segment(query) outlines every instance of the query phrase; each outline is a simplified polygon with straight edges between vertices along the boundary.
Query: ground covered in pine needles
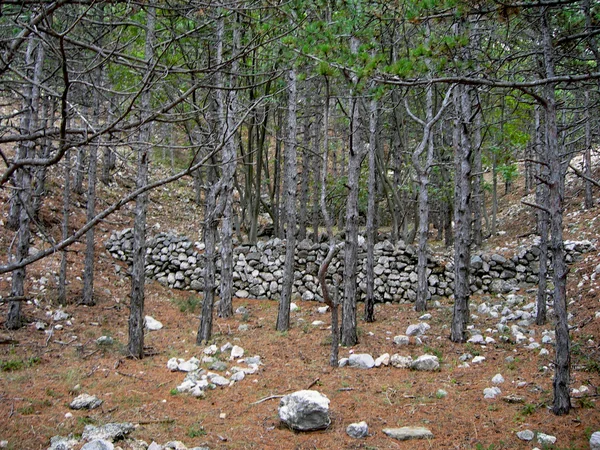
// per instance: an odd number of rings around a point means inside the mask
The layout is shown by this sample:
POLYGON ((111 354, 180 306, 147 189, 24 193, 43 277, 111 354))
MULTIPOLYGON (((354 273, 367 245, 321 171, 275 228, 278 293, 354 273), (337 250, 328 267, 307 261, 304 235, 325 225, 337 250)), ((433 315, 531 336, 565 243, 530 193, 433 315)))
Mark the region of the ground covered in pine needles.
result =
MULTIPOLYGON (((587 393, 574 395, 571 414, 559 418, 551 413, 553 346, 547 345, 549 356, 497 338, 492 345, 454 344, 449 339, 452 301, 443 298, 441 308, 431 308, 431 327, 423 344, 399 348, 393 342, 393 336, 405 334, 407 326, 419 322, 411 304, 378 304, 375 323, 358 322, 360 344, 352 348, 340 348, 340 358, 356 353, 412 355, 435 354, 442 360, 439 372, 419 372, 388 366, 368 370, 329 367, 329 316, 317 313, 318 303, 297 302, 300 309, 292 314, 292 329, 284 333, 275 331, 277 301, 235 299, 234 308, 245 306, 247 312, 226 320, 214 317, 214 343, 220 346, 228 342, 243 347, 247 356, 260 355, 263 364, 258 372, 229 387, 208 391, 204 400, 175 392, 186 374, 166 369, 169 358, 201 358, 203 348, 195 345, 200 305, 198 294, 167 289, 154 282, 147 285, 146 313, 163 322, 164 329, 146 334, 147 357, 141 360, 126 359, 129 279, 115 272, 115 261, 105 253, 102 244, 112 230, 128 226, 130 210, 125 210, 100 226, 97 236, 96 306, 78 306, 84 247, 75 245, 69 255, 69 303, 64 309, 72 318, 51 336, 35 328, 37 320, 56 325, 48 314, 54 311, 59 256, 40 261, 28 269, 28 294, 37 300, 23 305, 27 323, 19 331, 0 330, 0 437, 11 449, 46 449, 52 435, 80 435, 85 425, 127 421, 138 425, 132 436, 150 443, 180 440, 189 447, 205 445, 212 449, 394 449, 531 449, 542 444, 520 441, 515 434, 525 429, 557 436, 556 449, 588 449, 590 433, 600 430, 600 407, 597 402, 600 379, 600 319, 594 316, 600 309, 598 289, 591 277, 600 260, 597 255, 589 255, 582 263, 572 266, 569 278, 569 310, 572 315, 572 388, 589 387, 587 393), (296 433, 280 425, 277 411, 279 396, 310 387, 329 397, 332 425, 322 432, 296 433), (382 434, 383 427, 426 426, 435 436, 427 441, 396 442, 382 434), (100 408, 89 411, 71 411, 68 405, 79 392, 93 394, 105 401, 100 408), (360 440, 350 438, 345 431, 348 424, 364 420, 369 424, 369 436, 360 440), (483 389, 493 386, 491 379, 499 372, 505 379, 500 397, 484 400, 483 389), (483 363, 460 369, 460 356, 465 353, 486 356, 483 363), (98 346, 95 339, 104 335, 114 338, 113 345, 98 346), (512 395, 524 398, 522 403, 508 403, 502 398, 512 395), (448 392, 446 398, 436 394, 440 388, 448 392), (323 320, 325 325, 312 326, 314 320, 323 320), (239 331, 239 325, 247 325, 247 331, 239 331)), ((149 228, 190 233, 190 227, 199 228, 199 208, 192 207, 183 184, 152 193, 149 228)), ((504 197, 503 210, 515 209, 514 214, 504 216, 501 229, 508 232, 488 242, 491 249, 509 247, 531 231, 532 212, 515 206, 523 192, 504 197)), ((598 240, 597 208, 583 212, 578 191, 574 189, 565 223, 567 238, 598 240)), ((50 234, 58 234, 60 197, 50 195, 43 213, 50 234)), ((495 327, 498 320, 481 315, 474 324, 480 331, 495 327)), ((0 235, 3 262, 13 237, 5 229, 0 235)), ((102 202, 111 202, 121 194, 115 187, 102 193, 102 202)), ((10 278, 0 276, 0 293, 10 293, 10 278)), ((552 324, 542 327, 532 326, 538 343, 543 331, 553 329, 552 324)), ((74 226, 84 221, 80 210, 74 218, 74 226)), ((0 323, 4 320, 7 305, 1 304, 0 323)), ((521 291, 532 302, 536 293, 521 291)), ((475 295, 471 301, 477 305, 484 300, 475 295)), ((36 238, 34 245, 41 248, 41 239, 36 238)))

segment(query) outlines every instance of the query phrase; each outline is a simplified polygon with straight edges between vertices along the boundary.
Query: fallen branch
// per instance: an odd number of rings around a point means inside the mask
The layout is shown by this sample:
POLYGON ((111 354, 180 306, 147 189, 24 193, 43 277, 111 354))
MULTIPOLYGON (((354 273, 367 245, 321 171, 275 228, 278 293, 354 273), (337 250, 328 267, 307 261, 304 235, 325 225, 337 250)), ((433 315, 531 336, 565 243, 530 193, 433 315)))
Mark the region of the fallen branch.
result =
POLYGON ((255 402, 251 403, 252 405, 259 404, 265 401, 273 399, 280 398, 284 397, 284 395, 271 395, 266 397, 265 397, 255 402))
POLYGON ((0 303, 18 302, 22 302, 30 300, 31 299, 25 296, 10 296, 12 297, 8 297, 0 298, 0 303))
POLYGON ((175 422, 175 419, 158 419, 156 420, 152 420, 140 421, 136 423, 139 425, 160 424, 170 424, 175 422))
POLYGON ((116 371, 116 373, 122 376, 128 377, 136 379, 143 381, 149 381, 145 379, 136 375, 124 373, 119 371, 116 371))
POLYGON ((318 377, 310 383, 306 388, 306 390, 308 390, 315 385, 320 381, 320 378, 318 377))

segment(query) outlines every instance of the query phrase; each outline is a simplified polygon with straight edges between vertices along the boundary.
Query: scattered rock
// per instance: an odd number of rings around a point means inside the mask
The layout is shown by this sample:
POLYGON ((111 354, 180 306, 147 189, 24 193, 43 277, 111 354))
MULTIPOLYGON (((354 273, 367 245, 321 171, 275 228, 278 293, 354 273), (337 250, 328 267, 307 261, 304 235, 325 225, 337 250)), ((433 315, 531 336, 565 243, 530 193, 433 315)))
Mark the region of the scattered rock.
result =
POLYGON ((112 345, 114 344, 114 340, 112 337, 103 335, 104 336, 100 336, 96 341, 96 344, 100 346, 107 346, 112 345))
POLYGON ((377 358, 376 358, 374 363, 376 368, 377 367, 384 366, 388 366, 390 363, 390 357, 389 353, 385 353, 383 354, 377 358))
POLYGON ((497 387, 494 387, 490 388, 485 388, 483 391, 485 400, 486 399, 495 399, 497 395, 501 395, 501 390, 497 387))
POLYGON ((538 433, 537 436, 537 442, 543 445, 552 445, 556 443, 557 439, 555 436, 550 435, 543 433, 538 433))
POLYGON ((375 366, 375 362, 372 356, 368 354, 364 353, 365 354, 354 354, 350 355, 349 360, 349 366, 352 367, 364 369, 369 369, 375 366))
POLYGON ((440 366, 439 364, 439 360, 437 356, 431 355, 423 355, 414 360, 411 364, 411 368, 415 370, 426 371, 431 371, 438 370, 440 366))
POLYGON ((365 420, 357 423, 353 423, 347 426, 346 432, 350 437, 358 439, 368 436, 368 426, 365 420))
POLYGON ((597 431, 592 434, 590 438, 590 450, 600 450, 600 431, 597 431))
POLYGON ((97 397, 87 394, 81 394, 72 401, 69 406, 71 409, 78 410, 86 409, 90 410, 98 407, 104 402, 97 397))
POLYGON ((529 441, 533 440, 534 436, 534 434, 531 430, 525 429, 527 430, 520 431, 516 433, 517 437, 521 440, 525 441, 529 441))
POLYGON ((125 438, 125 436, 133 431, 135 427, 132 423, 126 422, 122 423, 109 423, 98 427, 91 425, 85 425, 82 435, 82 439, 89 442, 96 440, 104 440, 112 442, 116 440, 125 438))
POLYGON ((402 356, 397 354, 393 354, 390 359, 390 363, 393 367, 400 368, 410 368, 413 361, 411 356, 402 356))
POLYGON ((82 447, 81 446, 81 450, 114 450, 114 445, 110 442, 102 439, 98 439, 87 443, 82 447))
POLYGON ((492 383, 495 384, 501 384, 505 382, 505 380, 501 374, 496 374, 492 379, 492 383))
POLYGON ((50 446, 47 450, 70 450, 74 448, 79 442, 77 440, 70 437, 55 436, 50 439, 50 446))
POLYGON ((434 437, 432 433, 429 429, 422 427, 403 427, 399 428, 386 428, 382 430, 384 434, 394 439, 400 440, 419 439, 431 439, 434 437))
POLYGON ((149 330, 150 331, 155 331, 159 330, 163 328, 163 324, 157 320, 150 316, 145 316, 144 323, 145 328, 149 330))
POLYGON ((301 390, 285 396, 280 400, 279 413, 280 420, 292 429, 300 431, 306 431, 317 430, 326 428, 330 425, 331 421, 329 417, 329 399, 325 396, 317 391, 311 390, 301 390))

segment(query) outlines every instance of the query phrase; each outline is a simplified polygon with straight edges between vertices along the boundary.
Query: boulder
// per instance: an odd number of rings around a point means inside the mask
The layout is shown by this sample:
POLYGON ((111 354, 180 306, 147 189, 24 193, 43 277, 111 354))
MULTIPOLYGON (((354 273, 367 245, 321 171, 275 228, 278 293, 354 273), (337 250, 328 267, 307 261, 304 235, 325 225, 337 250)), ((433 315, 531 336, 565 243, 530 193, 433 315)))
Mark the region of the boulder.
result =
POLYGON ((301 390, 285 396, 281 399, 279 407, 279 414, 280 420, 292 429, 300 431, 309 431, 323 429, 327 428, 331 422, 329 415, 329 399, 325 396, 317 391, 311 390, 301 390))

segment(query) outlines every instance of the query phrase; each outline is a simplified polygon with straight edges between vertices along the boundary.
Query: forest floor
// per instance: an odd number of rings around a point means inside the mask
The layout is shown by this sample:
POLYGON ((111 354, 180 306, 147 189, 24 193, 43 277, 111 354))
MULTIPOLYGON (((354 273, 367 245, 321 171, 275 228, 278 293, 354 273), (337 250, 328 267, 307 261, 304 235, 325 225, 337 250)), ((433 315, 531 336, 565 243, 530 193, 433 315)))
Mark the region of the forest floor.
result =
MULTIPOLYGON (((483 347, 449 342, 452 300, 444 299, 442 308, 432 309, 431 328, 423 345, 399 348, 393 344, 393 336, 405 333, 407 326, 418 322, 419 315, 410 304, 378 304, 375 323, 358 322, 360 344, 352 348, 340 348, 340 358, 353 353, 420 355, 428 353, 441 357, 440 371, 423 373, 389 366, 367 370, 329 367, 329 315, 318 314, 315 302, 297 302, 300 309, 292 314, 290 332, 275 332, 277 301, 234 299, 234 308, 245 306, 249 313, 228 319, 214 318, 214 341, 218 346, 230 342, 243 348, 248 356, 259 355, 264 364, 258 372, 231 386, 209 391, 203 400, 174 392, 186 374, 166 369, 169 358, 201 358, 203 348, 195 345, 200 310, 196 293, 170 290, 153 281, 146 286, 146 313, 161 321, 165 328, 147 334, 145 341, 151 355, 139 361, 123 356, 127 338, 129 279, 115 272, 115 263, 101 245, 111 232, 129 225, 131 208, 127 208, 98 227, 97 238, 96 306, 79 306, 84 246, 74 246, 69 256, 69 303, 64 309, 72 318, 51 336, 35 328, 36 320, 55 325, 48 314, 58 309, 55 300, 59 255, 39 262, 28 268, 28 292, 37 302, 22 305, 28 323, 18 331, 1 330, 0 359, 0 438, 12 449, 46 449, 52 435, 80 435, 85 425, 127 421, 138 425, 131 436, 149 443, 180 440, 189 447, 205 445, 212 449, 531 449, 542 444, 518 440, 516 432, 527 429, 557 436, 556 449, 589 449, 589 434, 600 429, 600 347, 599 290, 591 279, 600 257, 596 252, 571 267, 568 286, 569 311, 572 315, 572 387, 588 386, 588 393, 572 399, 574 409, 564 417, 551 413, 553 348, 546 357, 517 344, 500 342, 483 347), (296 433, 280 425, 278 417, 279 398, 267 399, 310 387, 329 397, 332 425, 322 432, 296 433), (435 438, 424 441, 396 442, 382 433, 383 428, 415 425, 429 427, 435 438), (92 393, 105 401, 100 408, 89 411, 71 411, 68 405, 78 393, 92 393), (501 396, 493 400, 483 399, 483 391, 498 372, 505 378, 501 396), (369 436, 359 440, 350 438, 345 431, 348 424, 364 420, 369 424, 369 436), (483 363, 460 369, 459 357, 466 352, 487 358, 483 363), (94 341, 104 335, 113 337, 115 345, 98 347, 94 341), (513 394, 524 398, 524 403, 507 403, 501 398, 513 394), (439 388, 449 392, 444 399, 435 394, 439 388), (312 326, 314 320, 323 320, 326 325, 312 326), (247 324, 248 331, 238 331, 239 324, 247 324)), ((153 192, 148 223, 151 232, 173 230, 198 239, 200 209, 194 206, 184 182, 153 192)), ((518 205, 524 191, 519 185, 501 199, 502 218, 499 229, 506 232, 487 241, 486 248, 496 251, 512 247, 533 230, 533 211, 518 205)), ((569 208, 565 218, 565 238, 592 240, 598 245, 598 206, 589 211, 582 210, 581 190, 575 182, 569 189, 569 208)), ((41 218, 49 233, 58 238, 61 207, 59 182, 51 186, 41 218)), ((101 188, 101 207, 115 200, 122 193, 119 187, 101 188)), ((0 234, 0 258, 4 262, 13 235, 3 228, 0 234)), ((84 199, 74 200, 73 227, 83 223, 84 199)), ((482 315, 473 324, 480 329, 495 328, 497 321, 482 315)), ((10 277, 1 275, 0 293, 10 293, 10 277)), ((532 327, 537 341, 552 324, 532 327)), ((1 304, 0 323, 4 320, 7 305, 1 304)), ((532 302, 536 293, 521 291, 532 302)), ((479 305, 484 299, 475 295, 471 302, 479 305)), ((39 249, 42 245, 38 236, 33 244, 39 249)))

